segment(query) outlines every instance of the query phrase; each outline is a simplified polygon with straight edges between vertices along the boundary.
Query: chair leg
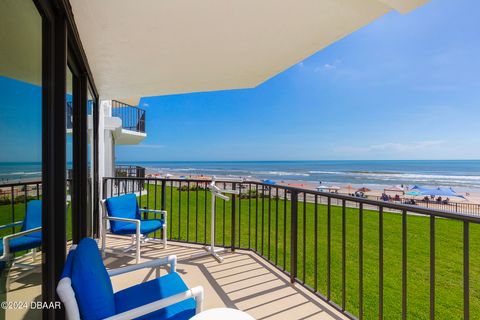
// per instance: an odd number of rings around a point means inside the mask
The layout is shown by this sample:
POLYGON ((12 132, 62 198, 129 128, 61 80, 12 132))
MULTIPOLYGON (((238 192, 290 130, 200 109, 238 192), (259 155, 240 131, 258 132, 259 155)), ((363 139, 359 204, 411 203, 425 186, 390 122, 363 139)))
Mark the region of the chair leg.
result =
POLYGON ((140 261, 140 252, 141 236, 140 234, 137 230, 136 237, 136 263, 138 264, 140 261))
POLYGON ((10 290, 10 281, 11 283, 10 279, 10 275, 8 273, 6 276, 6 291, 9 292, 10 290))
POLYGON ((33 250, 32 248, 32 261, 35 262, 36 260, 36 255, 37 251, 35 247, 33 250))
POLYGON ((104 229, 102 233, 104 234, 101 235, 102 241, 101 252, 102 258, 105 258, 106 241, 106 230, 104 229))
POLYGON ((165 250, 167 247, 167 229, 165 225, 162 229, 163 233, 163 246, 165 250))

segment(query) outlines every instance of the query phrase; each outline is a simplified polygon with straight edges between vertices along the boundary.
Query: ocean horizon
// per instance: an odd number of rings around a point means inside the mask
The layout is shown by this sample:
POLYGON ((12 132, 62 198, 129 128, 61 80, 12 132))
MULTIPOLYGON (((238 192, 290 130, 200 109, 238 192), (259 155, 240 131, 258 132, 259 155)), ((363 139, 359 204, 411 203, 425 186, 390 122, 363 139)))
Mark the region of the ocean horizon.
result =
MULTIPOLYGON (((275 181, 301 181, 334 185, 335 184, 343 185, 350 184, 354 186, 363 185, 375 187, 380 187, 390 185, 416 185, 451 187, 459 191, 480 191, 480 160, 291 160, 289 161, 117 161, 118 165, 137 165, 145 167, 148 173, 158 173, 162 174, 171 173, 179 175, 214 175, 220 177, 233 177, 257 179, 271 179, 275 181)), ((41 177, 41 162, 2 162, 0 166, 0 182, 37 179, 41 177)))

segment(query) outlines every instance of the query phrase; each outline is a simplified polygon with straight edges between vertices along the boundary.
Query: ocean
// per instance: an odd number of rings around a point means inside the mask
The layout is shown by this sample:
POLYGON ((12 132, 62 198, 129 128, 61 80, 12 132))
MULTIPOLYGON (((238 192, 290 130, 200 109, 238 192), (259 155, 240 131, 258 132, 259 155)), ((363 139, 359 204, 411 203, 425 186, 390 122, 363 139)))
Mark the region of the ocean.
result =
POLYGON ((0 183, 14 182, 20 180, 37 180, 41 179, 41 163, 37 162, 0 162, 0 183))
MULTIPOLYGON (((321 182, 326 185, 339 184, 343 185, 381 187, 392 185, 416 185, 453 187, 459 191, 472 191, 480 189, 480 160, 417 161, 383 160, 370 161, 365 160, 361 161, 224 161, 202 162, 135 162, 135 164, 146 167, 149 173, 173 173, 183 175, 214 175, 218 176, 266 179, 271 179, 275 181, 290 180, 312 182, 316 183, 321 182)), ((124 161, 123 164, 133 164, 124 161)))
MULTIPOLYGON (((404 185, 447 186, 452 187, 459 191, 480 191, 480 160, 399 161, 395 160, 385 160, 363 161, 220 161, 198 162, 189 161, 127 162, 119 162, 118 164, 133 164, 146 167, 148 173, 171 173, 181 175, 215 175, 219 177, 234 177, 268 179, 276 181, 284 181, 291 180, 317 183, 321 181, 325 185, 339 184, 343 185, 381 187, 389 185, 404 185)), ((14 180, 39 179, 41 175, 41 163, 0 163, 0 183, 14 180)))

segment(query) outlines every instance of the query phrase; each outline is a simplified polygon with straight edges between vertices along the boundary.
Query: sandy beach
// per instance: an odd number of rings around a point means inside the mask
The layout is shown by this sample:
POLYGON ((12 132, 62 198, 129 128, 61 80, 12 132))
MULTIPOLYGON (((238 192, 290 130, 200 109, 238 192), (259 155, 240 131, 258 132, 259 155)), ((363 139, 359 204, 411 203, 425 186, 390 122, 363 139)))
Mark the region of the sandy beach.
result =
MULTIPOLYGON (((330 184, 322 183, 322 184, 299 180, 275 180, 275 183, 281 186, 298 187, 298 188, 318 191, 320 186, 321 187, 320 191, 327 192, 336 193, 344 195, 353 195, 358 190, 366 186, 363 185, 355 184, 330 184)), ((387 190, 393 186, 384 185, 384 189, 380 186, 373 188, 369 185, 366 187, 371 190, 364 192, 364 195, 370 199, 379 200, 383 193, 385 193, 393 198, 397 195, 403 199, 411 199, 420 200, 425 196, 410 196, 404 194, 400 191, 387 190)), ((213 177, 209 175, 182 175, 174 172, 162 174, 154 173, 151 172, 146 175, 153 178, 157 177, 160 178, 203 180, 209 180, 213 177)), ((480 191, 468 191, 463 192, 457 192, 457 194, 465 198, 453 197, 449 199, 452 202, 475 204, 480 204, 480 191)), ((236 179, 240 181, 244 180, 261 182, 260 179, 249 177, 248 179, 243 177, 239 177, 236 179)), ((219 180, 226 179, 231 180, 236 178, 229 177, 215 176, 219 180)), ((405 186, 405 192, 408 191, 409 186, 405 186)))

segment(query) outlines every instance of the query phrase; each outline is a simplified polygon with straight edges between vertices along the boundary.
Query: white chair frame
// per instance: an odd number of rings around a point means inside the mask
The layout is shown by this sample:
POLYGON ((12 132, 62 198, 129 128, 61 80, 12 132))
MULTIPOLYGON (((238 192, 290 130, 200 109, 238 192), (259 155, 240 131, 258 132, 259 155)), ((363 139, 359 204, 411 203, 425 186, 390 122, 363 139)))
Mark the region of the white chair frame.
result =
MULTIPOLYGON (((203 309, 204 294, 204 290, 201 285, 175 295, 162 299, 153 302, 124 312, 107 318, 109 320, 130 320, 145 315, 185 300, 194 298, 196 302, 196 313, 200 313, 203 309)), ((66 312, 66 318, 69 320, 80 320, 80 314, 74 291, 71 285, 71 279, 67 277, 60 279, 57 289, 60 300, 64 303, 66 312)), ((170 265, 169 273, 175 272, 177 260, 175 254, 167 257, 154 260, 135 265, 128 266, 120 268, 108 270, 109 277, 112 277, 145 268, 157 268, 157 278, 160 274, 160 266, 170 265)), ((73 245, 71 250, 75 250, 77 245, 73 245)))
MULTIPOLYGON (((3 253, 0 257, 0 261, 12 261, 12 264, 20 267, 27 270, 14 279, 17 281, 27 276, 40 269, 41 265, 32 265, 24 263, 19 263, 15 262, 14 254, 10 250, 10 240, 21 237, 30 234, 41 231, 43 227, 39 227, 23 231, 5 236, 2 240, 3 244, 3 253)), ((0 230, 22 225, 23 221, 18 221, 16 222, 0 226, 0 230)), ((30 253, 22 256, 23 257, 29 255, 32 257, 32 262, 36 261, 37 248, 33 248, 30 253)), ((6 281, 6 286, 7 290, 10 290, 11 279, 8 275, 6 281)))
MULTIPOLYGON (((137 219, 110 217, 107 210, 106 203, 106 199, 101 200, 102 212, 102 218, 101 235, 102 243, 101 250, 103 259, 107 250, 106 245, 106 239, 108 228, 109 221, 116 221, 134 223, 136 226, 136 234, 132 236, 132 244, 120 252, 111 250, 111 252, 119 254, 127 254, 125 253, 135 248, 135 257, 137 265, 140 261, 141 257, 141 242, 146 242, 148 241, 147 237, 143 238, 140 232, 140 228, 141 220, 137 219)), ((162 241, 164 250, 167 248, 167 211, 163 210, 143 209, 138 209, 142 212, 152 212, 157 214, 161 214, 164 222, 162 229, 163 238, 162 241)))

